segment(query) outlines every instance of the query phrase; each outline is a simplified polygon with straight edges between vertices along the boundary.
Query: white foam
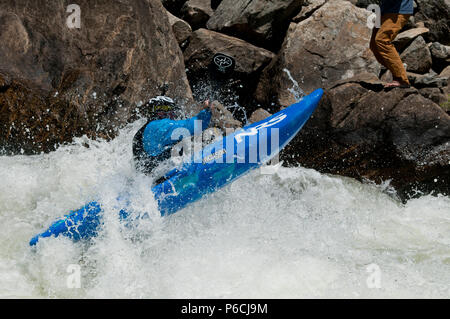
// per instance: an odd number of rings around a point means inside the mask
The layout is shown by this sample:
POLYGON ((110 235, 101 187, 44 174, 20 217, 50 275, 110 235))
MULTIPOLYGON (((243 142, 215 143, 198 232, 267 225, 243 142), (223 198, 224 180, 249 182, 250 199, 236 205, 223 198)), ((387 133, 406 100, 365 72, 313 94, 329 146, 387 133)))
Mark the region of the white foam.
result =
POLYGON ((120 136, 112 142, 80 140, 49 155, 0 157, 0 279, 0 297, 48 297, 69 298, 98 297, 155 298, 236 298, 369 297, 450 297, 450 198, 425 196, 403 205, 384 192, 382 187, 360 183, 350 179, 323 175, 315 171, 301 168, 280 168, 275 175, 261 175, 258 170, 170 217, 160 217, 150 191, 150 179, 135 174, 132 163, 131 142, 134 134, 142 123, 136 123, 123 130, 120 136), (90 244, 74 243, 64 238, 42 240, 34 252, 28 245, 29 239, 65 213, 97 197, 105 204, 105 225, 99 237, 90 244), (147 212, 151 218, 141 221, 135 228, 127 228, 118 219, 117 196, 125 189, 131 192, 133 210, 138 213, 147 212), (67 267, 71 264, 81 265, 81 289, 67 289, 67 267), (369 289, 367 267, 370 263, 378 265, 381 272, 380 289, 369 289))

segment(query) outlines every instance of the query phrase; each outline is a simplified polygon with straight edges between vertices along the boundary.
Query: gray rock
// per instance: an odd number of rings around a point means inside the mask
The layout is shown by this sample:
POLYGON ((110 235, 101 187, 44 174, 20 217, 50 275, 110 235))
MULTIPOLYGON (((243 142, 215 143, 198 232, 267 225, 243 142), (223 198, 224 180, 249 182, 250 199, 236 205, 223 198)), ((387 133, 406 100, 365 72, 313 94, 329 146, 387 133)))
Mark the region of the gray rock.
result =
POLYGON ((450 146, 448 142, 450 138, 450 116, 438 105, 431 100, 424 97, 414 88, 375 92, 365 88, 361 84, 349 82, 341 84, 327 91, 314 115, 299 134, 282 153, 281 159, 287 163, 315 169, 321 172, 343 175, 363 180, 369 180, 379 183, 390 180, 390 185, 396 188, 401 198, 406 198, 417 189, 427 192, 436 191, 450 195, 450 146), (436 178, 439 182, 435 183, 436 178))
POLYGON ((407 64, 407 71, 425 74, 431 69, 432 63, 432 59, 430 51, 425 41, 421 35, 415 39, 407 49, 401 54, 401 58, 403 62, 407 64))
POLYGON ((445 94, 443 94, 439 88, 423 88, 419 90, 420 94, 426 98, 427 98, 431 100, 435 103, 439 105, 443 104, 443 103, 447 102, 448 99, 445 94))
POLYGON ((439 43, 440 42, 435 42, 430 45, 430 50, 433 58, 440 60, 446 60, 446 62, 450 62, 449 57, 450 59, 450 46, 445 46, 439 43))
POLYGON ((414 86, 418 88, 427 87, 431 87, 440 88, 444 87, 448 85, 448 78, 443 77, 429 76, 425 76, 419 78, 415 80, 414 86))
POLYGON ((306 94, 320 87, 326 87, 336 81, 351 78, 358 74, 366 72, 378 75, 380 67, 368 45, 371 35, 371 30, 365 25, 369 14, 367 10, 358 8, 346 1, 340 0, 334 0, 328 2, 320 8, 309 18, 297 24, 291 24, 281 50, 278 55, 264 71, 256 92, 256 97, 259 102, 267 104, 274 102, 280 105, 287 106, 297 101, 292 89, 296 87, 286 71, 287 69, 291 75, 306 94))
POLYGON ((393 42, 399 51, 401 51, 406 47, 414 40, 418 37, 423 35, 429 32, 429 30, 430 29, 422 27, 424 28, 414 28, 400 33, 393 42))
POLYGON ((278 48, 282 41, 286 30, 292 17, 298 13, 303 3, 303 0, 223 0, 207 24, 207 28, 241 38, 258 46, 274 49, 278 48))

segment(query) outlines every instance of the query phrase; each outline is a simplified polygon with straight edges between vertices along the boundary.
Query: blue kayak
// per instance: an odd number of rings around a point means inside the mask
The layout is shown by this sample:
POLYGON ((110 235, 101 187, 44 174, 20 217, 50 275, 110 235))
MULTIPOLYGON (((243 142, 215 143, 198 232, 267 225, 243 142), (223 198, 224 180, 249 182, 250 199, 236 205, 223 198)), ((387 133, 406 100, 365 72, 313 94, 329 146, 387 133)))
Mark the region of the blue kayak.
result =
MULTIPOLYGON (((200 151, 194 154, 191 159, 178 168, 166 174, 166 180, 152 188, 157 203, 162 216, 173 214, 190 204, 200 199, 205 195, 214 192, 254 169, 270 161, 295 137, 316 109, 323 95, 323 89, 318 89, 295 104, 271 116, 264 120, 245 127, 205 147, 200 151)), ((77 210, 71 212, 63 218, 57 221, 44 232, 32 238, 30 245, 36 245, 40 238, 63 235, 76 241, 96 236, 102 221, 103 208, 100 202, 92 202, 77 210)), ((120 212, 120 218, 125 221, 129 215, 125 199, 123 208, 120 212)))

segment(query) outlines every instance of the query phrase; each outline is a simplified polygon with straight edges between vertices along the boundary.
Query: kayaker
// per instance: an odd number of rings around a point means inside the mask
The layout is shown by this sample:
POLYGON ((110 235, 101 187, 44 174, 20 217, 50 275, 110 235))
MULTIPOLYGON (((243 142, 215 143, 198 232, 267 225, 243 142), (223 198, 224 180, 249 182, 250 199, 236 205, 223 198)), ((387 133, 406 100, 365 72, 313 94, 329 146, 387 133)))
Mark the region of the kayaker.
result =
POLYGON ((209 101, 205 101, 203 110, 194 117, 182 120, 177 119, 180 115, 180 108, 171 98, 164 96, 160 96, 150 100, 145 107, 149 110, 148 122, 135 134, 133 142, 133 152, 136 169, 145 174, 151 174, 156 167, 162 162, 170 158, 172 148, 182 139, 172 139, 172 134, 176 129, 183 128, 188 130, 194 136, 195 122, 200 120, 202 131, 208 128, 212 115, 209 101))
POLYGON ((397 51, 392 42, 407 23, 414 10, 414 0, 381 0, 381 24, 380 28, 374 28, 371 39, 370 46, 371 51, 373 52, 378 62, 388 69, 393 74, 393 82, 385 84, 385 89, 391 89, 397 87, 409 87, 410 85, 405 68, 397 51))

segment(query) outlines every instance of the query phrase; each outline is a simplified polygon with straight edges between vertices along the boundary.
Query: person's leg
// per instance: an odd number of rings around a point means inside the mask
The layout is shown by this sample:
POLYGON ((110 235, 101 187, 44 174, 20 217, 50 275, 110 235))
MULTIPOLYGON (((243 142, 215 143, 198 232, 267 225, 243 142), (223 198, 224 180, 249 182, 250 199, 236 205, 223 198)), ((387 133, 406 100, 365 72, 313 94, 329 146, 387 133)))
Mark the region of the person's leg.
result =
POLYGON ((379 30, 379 28, 373 28, 372 34, 370 42, 370 48, 376 59, 379 63, 385 67, 386 67, 384 60, 379 51, 375 41, 376 36, 379 30))
POLYGON ((392 43, 395 38, 408 21, 410 15, 394 14, 386 14, 382 16, 382 24, 375 37, 375 45, 377 48, 381 58, 384 61, 384 65, 390 70, 393 75, 394 80, 399 82, 403 85, 409 85, 407 74, 400 57, 395 47, 392 43))

